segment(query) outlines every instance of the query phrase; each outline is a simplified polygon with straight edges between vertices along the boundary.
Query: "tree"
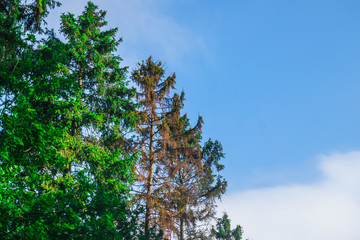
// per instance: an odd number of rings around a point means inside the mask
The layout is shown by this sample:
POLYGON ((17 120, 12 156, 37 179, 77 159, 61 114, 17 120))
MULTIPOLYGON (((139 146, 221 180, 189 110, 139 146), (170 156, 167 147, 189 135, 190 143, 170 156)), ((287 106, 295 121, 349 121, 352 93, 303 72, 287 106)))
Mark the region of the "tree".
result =
POLYGON ((139 149, 141 153, 141 159, 138 168, 138 178, 140 185, 137 189, 137 200, 139 204, 145 206, 144 227, 146 239, 150 239, 150 231, 151 225, 157 229, 166 231, 173 230, 173 220, 171 208, 165 197, 169 194, 169 178, 166 171, 166 165, 169 158, 168 148, 175 143, 170 136, 174 123, 179 117, 180 109, 183 105, 183 95, 180 96, 175 93, 171 98, 169 97, 171 89, 174 89, 175 79, 175 74, 165 78, 165 72, 161 62, 154 62, 151 57, 139 64, 138 69, 133 71, 132 78, 139 88, 138 99, 140 106, 140 110, 141 122, 138 129, 139 137, 139 149))
POLYGON ((215 239, 222 240, 241 240, 242 238, 242 234, 243 232, 241 226, 237 225, 235 229, 231 230, 231 221, 226 213, 224 213, 222 217, 217 219, 216 228, 212 227, 211 234, 212 237, 215 237, 215 239))
POLYGON ((221 144, 217 141, 213 142, 210 138, 201 149, 200 144, 202 119, 200 116, 197 123, 192 129, 190 126, 189 120, 185 114, 179 120, 178 125, 172 124, 173 128, 179 127, 177 131, 172 130, 172 135, 174 139, 173 144, 169 149, 172 153, 170 155, 168 172, 171 189, 168 197, 172 207, 174 221, 177 225, 175 232, 180 240, 187 239, 204 239, 207 230, 204 226, 214 217, 216 205, 215 201, 220 198, 226 192, 227 182, 219 173, 225 167, 219 162, 224 156, 221 144))
MULTIPOLYGON (((48 38, 37 42, 34 35, 23 35, 22 31, 29 22, 15 17, 26 7, 18 2, 14 5, 6 5, 5 10, 16 12, 6 37, 11 37, 16 40, 13 45, 4 45, 1 61, 7 63, 1 73, 11 81, 1 81, 1 94, 2 104, 0 128, 0 197, 0 211, 2 218, 0 222, 1 239, 28 239, 47 238, 56 239, 111 238, 131 239, 133 233, 127 218, 130 184, 132 180, 132 169, 137 155, 127 153, 127 145, 126 133, 137 124, 135 105, 132 100, 135 95, 135 89, 128 88, 125 79, 126 69, 118 67, 121 59, 113 54, 119 42, 115 39, 116 29, 103 31, 105 12, 97 10, 95 4, 89 3, 82 15, 76 18, 71 14, 63 14, 61 30, 68 42, 63 43, 48 31, 48 38)), ((5 28, 9 22, 8 15, 1 13, 1 32, 7 32, 5 28)), ((38 11, 44 10, 44 1, 37 1, 38 11)))
POLYGON ((219 173, 224 167, 219 161, 224 157, 221 144, 217 141, 213 143, 210 139, 201 149, 201 129, 203 121, 200 116, 196 124, 193 128, 186 114, 180 114, 184 106, 185 95, 183 91, 180 95, 176 94, 169 98, 170 90, 174 88, 175 80, 175 74, 164 79, 165 73, 160 62, 154 62, 151 57, 139 64, 139 68, 133 71, 132 78, 139 88, 138 100, 140 105, 141 122, 138 131, 140 141, 138 149, 141 153, 141 159, 138 168, 138 178, 140 186, 136 187, 138 204, 145 207, 144 226, 146 236, 149 240, 150 225, 162 229, 165 233, 174 232, 180 240, 186 237, 195 239, 203 233, 198 226, 200 222, 205 223, 215 215, 215 200, 220 198, 226 189, 227 183, 219 173))
MULTIPOLYGON (((180 109, 179 107, 176 116, 169 124, 171 139, 170 144, 167 145, 168 154, 165 165, 168 179, 163 191, 168 193, 164 197, 171 208, 173 220, 176 225, 172 229, 176 234, 180 240, 185 240, 185 226, 195 222, 194 210, 191 207, 197 205, 199 190, 199 177, 203 170, 203 165, 201 159, 201 149, 200 145, 201 135, 201 127, 203 122, 201 116, 194 127, 190 127, 190 122, 186 114, 180 117, 180 109)), ((181 99, 184 99, 184 92, 181 96, 173 99, 174 105, 183 103, 181 99)))
POLYGON ((202 219, 214 216, 216 206, 214 201, 221 199, 222 195, 226 192, 227 186, 227 182, 224 178, 220 173, 225 167, 220 161, 225 157, 221 143, 217 140, 213 141, 210 139, 203 145, 201 155, 204 167, 204 171, 202 173, 200 185, 201 185, 201 191, 199 195, 200 197, 199 203, 204 206, 204 210, 202 212, 202 219))
MULTIPOLYGON (((24 31, 28 33, 38 33, 44 32, 45 29, 41 26, 46 24, 45 18, 49 13, 49 9, 52 9, 60 5, 59 1, 53 0, 38 0, 32 1, 12 0, 2 0, 0 3, 0 12, 5 15, 2 16, 2 20, 6 19, 9 28, 10 26, 14 27, 13 23, 21 24, 24 31)), ((3 29, 4 30, 3 34, 7 35, 6 31, 7 32, 11 32, 11 28, 3 29)))
POLYGON ((62 15, 61 31, 68 41, 66 47, 69 59, 65 66, 66 78, 72 80, 71 116, 65 118, 70 128, 69 137, 74 145, 70 147, 69 151, 66 155, 68 161, 64 174, 76 174, 78 169, 86 169, 85 173, 88 174, 88 180, 94 188, 89 206, 91 211, 86 215, 86 219, 90 218, 90 225, 96 226, 98 237, 104 237, 106 233, 105 229, 109 229, 109 238, 118 237, 125 237, 126 224, 123 223, 127 204, 133 165, 136 156, 127 153, 128 145, 125 133, 133 128, 137 122, 135 106, 131 99, 135 96, 135 89, 129 89, 125 78, 126 69, 119 66, 121 58, 113 54, 121 41, 115 38, 117 29, 101 30, 107 24, 105 20, 106 11, 98 11, 94 4, 88 3, 82 15, 76 18, 71 14, 62 15), (98 224, 99 220, 102 224, 98 224))
POLYGON ((151 56, 145 61, 138 64, 138 68, 133 71, 131 78, 139 88, 139 92, 137 96, 140 107, 140 115, 141 121, 137 129, 139 135, 138 148, 141 154, 140 161, 137 169, 138 173, 138 181, 140 185, 137 189, 137 199, 140 205, 145 205, 144 227, 145 235, 145 239, 150 239, 150 229, 151 223, 161 229, 165 222, 165 218, 161 209, 163 206, 159 205, 161 194, 158 190, 162 183, 163 176, 161 176, 162 166, 161 164, 165 157, 166 144, 169 140, 169 133, 167 121, 173 115, 173 111, 168 103, 172 100, 169 97, 170 92, 174 87, 176 76, 173 74, 165 78, 165 71, 160 61, 154 62, 151 56), (156 217, 157 223, 154 222, 156 217))
MULTIPOLYGON (((34 36, 40 30, 33 26, 41 22, 47 11, 40 12, 35 1, 28 4, 28 8, 19 1, 1 1, 0 6, 0 43, 1 47, 0 70, 0 176, 0 213, 2 217, 0 221, 0 235, 2 239, 27 238, 31 236, 42 237, 41 231, 45 229, 38 223, 30 225, 28 219, 36 217, 32 211, 42 200, 38 197, 43 191, 35 190, 35 186, 40 188, 45 181, 46 176, 39 177, 38 172, 44 165, 43 159, 46 155, 50 158, 54 156, 52 150, 40 153, 40 149, 46 149, 48 141, 53 141, 55 136, 61 132, 47 125, 43 116, 37 114, 31 101, 41 97, 34 83, 38 80, 45 78, 49 71, 54 70, 54 65, 49 60, 47 69, 40 69, 44 66, 36 60, 43 56, 43 52, 35 50, 34 46, 37 42, 34 36), (35 197, 39 201, 33 201, 35 197)), ((54 7, 54 1, 49 1, 43 7, 54 7)), ((49 193, 46 197, 44 194, 42 198, 51 197, 49 193)), ((41 215, 38 219, 43 218, 41 215)))
POLYGON ((4 114, 7 108, 14 102, 13 99, 21 86, 19 85, 24 85, 28 81, 22 76, 27 74, 31 55, 33 51, 33 45, 36 43, 34 34, 44 32, 40 25, 48 14, 48 9, 50 9, 60 5, 57 1, 51 0, 47 1, 42 4, 42 0, 33 1, 23 5, 20 0, 5 0, 0 2, 0 43, 1 47, 0 52, 0 93, 2 97, 0 100, 0 118, 4 114))

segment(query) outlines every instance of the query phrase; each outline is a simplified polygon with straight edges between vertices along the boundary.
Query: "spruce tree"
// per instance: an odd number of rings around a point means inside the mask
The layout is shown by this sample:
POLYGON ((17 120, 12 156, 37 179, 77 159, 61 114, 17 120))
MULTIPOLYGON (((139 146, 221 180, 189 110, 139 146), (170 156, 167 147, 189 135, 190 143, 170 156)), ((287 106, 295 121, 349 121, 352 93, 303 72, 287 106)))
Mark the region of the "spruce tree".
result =
POLYGON ((222 217, 217 219, 216 225, 215 227, 213 226, 211 230, 211 237, 213 237, 218 240, 241 240, 243 232, 241 226, 237 225, 235 229, 231 229, 231 221, 226 213, 224 213, 222 217))
MULTIPOLYGON (((186 235, 185 230, 187 225, 194 221, 194 213, 190 207, 196 205, 199 192, 199 177, 204 168, 201 159, 201 145, 200 147, 202 119, 200 116, 197 123, 194 127, 190 127, 190 122, 186 115, 180 116, 180 111, 178 110, 177 118, 169 124, 171 133, 171 140, 168 146, 168 154, 165 168, 168 176, 167 186, 169 186, 167 190, 168 194, 165 195, 171 208, 174 225, 172 230, 180 240, 184 240, 186 235)), ((174 99, 175 102, 181 102, 177 99, 174 99)))
POLYGON ((203 239, 208 229, 204 228, 215 215, 216 201, 225 193, 227 185, 226 181, 219 173, 225 167, 220 162, 224 155, 221 144, 217 141, 214 142, 209 139, 202 148, 200 144, 201 138, 201 128, 204 121, 199 117, 196 125, 192 128, 186 114, 182 116, 178 115, 178 119, 170 124, 171 134, 171 145, 168 146, 168 159, 166 163, 166 167, 169 183, 165 186, 172 186, 168 190, 169 194, 164 196, 168 198, 169 205, 172 207, 172 213, 174 224, 173 231, 179 240, 190 239, 203 239))
POLYGON ((138 148, 141 153, 141 158, 137 169, 138 183, 134 189, 137 205, 145 207, 144 222, 144 230, 146 239, 150 239, 151 228, 165 231, 165 237, 174 234, 180 239, 196 239, 200 236, 204 236, 205 232, 198 225, 206 223, 214 217, 215 211, 215 200, 220 199, 226 189, 227 183, 220 174, 224 167, 220 162, 224 156, 221 145, 218 141, 214 142, 210 140, 201 148, 201 131, 203 120, 199 117, 196 124, 192 127, 186 114, 181 113, 184 106, 185 95, 183 91, 180 95, 175 93, 170 98, 170 90, 174 89, 175 79, 174 74, 166 78, 161 62, 154 62, 151 57, 139 64, 138 69, 133 71, 132 78, 139 88, 138 99, 140 107, 141 122, 138 129, 138 148))
POLYGON ((158 230, 163 230, 168 221, 167 217, 161 202, 162 194, 160 190, 164 182, 163 165, 166 153, 166 147, 169 141, 169 132, 168 119, 172 117, 173 113, 173 109, 171 109, 171 103, 170 92, 174 87, 176 77, 174 73, 166 78, 165 71, 160 61, 153 61, 151 56, 145 61, 138 64, 138 68, 133 71, 131 77, 138 87, 138 100, 140 107, 140 115, 141 121, 137 130, 139 136, 138 145, 138 149, 141 155, 139 164, 137 168, 137 173, 139 186, 134 190, 138 191, 136 195, 137 203, 145 207, 144 224, 145 239, 151 239, 150 230, 152 226, 158 230))
MULTIPOLYGON (((0 239, 87 239, 91 238, 122 239, 135 239, 131 227, 132 223, 127 220, 130 184, 132 180, 132 168, 137 156, 127 153, 126 132, 135 126, 137 121, 134 100, 135 90, 128 87, 125 78, 126 69, 119 67, 121 59, 114 54, 119 43, 115 37, 116 29, 101 30, 106 24, 104 11, 100 11, 90 2, 78 18, 71 14, 63 14, 61 31, 67 42, 62 42, 49 32, 45 32, 48 38, 38 41, 30 31, 31 22, 21 17, 22 9, 27 8, 18 2, 14 5, 7 5, 1 13, 1 32, 8 33, 0 37, 3 42, 10 38, 15 40, 11 43, 7 43, 2 50, 1 81, 0 164, 0 212, 2 217, 0 221, 0 239), (14 10, 14 15, 5 14, 14 10)), ((40 12, 48 2, 39 0, 35 4, 40 12)), ((12 0, 5 4, 13 4, 12 0)))

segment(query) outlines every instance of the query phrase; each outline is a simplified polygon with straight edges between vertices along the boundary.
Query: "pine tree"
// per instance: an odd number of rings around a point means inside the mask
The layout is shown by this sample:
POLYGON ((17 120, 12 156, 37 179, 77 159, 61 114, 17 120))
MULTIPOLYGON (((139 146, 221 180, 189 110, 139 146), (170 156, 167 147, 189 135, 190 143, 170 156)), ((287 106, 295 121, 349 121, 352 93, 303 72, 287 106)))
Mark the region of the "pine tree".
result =
POLYGON ((137 169, 138 173, 138 181, 140 185, 137 189, 137 199, 139 204, 145 206, 144 226, 145 238, 150 240, 150 231, 151 225, 159 230, 163 230, 164 226, 167 222, 166 213, 161 203, 161 192, 159 191, 164 181, 163 170, 163 163, 166 153, 166 146, 169 141, 169 131, 168 120, 173 114, 173 109, 171 109, 171 98, 169 97, 171 89, 174 89, 175 79, 175 73, 165 78, 165 71, 161 62, 154 62, 151 56, 145 61, 139 63, 138 68, 132 72, 132 79, 137 85, 139 89, 138 98, 140 109, 141 122, 138 129, 139 139, 138 148, 141 154, 140 162, 137 169))

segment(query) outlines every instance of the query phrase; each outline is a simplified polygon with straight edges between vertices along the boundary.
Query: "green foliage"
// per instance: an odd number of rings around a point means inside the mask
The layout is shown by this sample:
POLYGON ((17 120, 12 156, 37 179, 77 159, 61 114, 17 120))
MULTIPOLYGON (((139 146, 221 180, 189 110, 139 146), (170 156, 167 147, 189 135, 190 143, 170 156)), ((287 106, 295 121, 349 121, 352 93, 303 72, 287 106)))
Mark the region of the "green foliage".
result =
POLYGON ((237 225, 235 229, 231 230, 231 221, 226 213, 224 213, 223 217, 217 219, 216 227, 213 226, 211 232, 211 236, 218 240, 241 240, 242 238, 242 234, 243 232, 241 226, 237 225))
MULTIPOLYGON (((62 15, 62 32, 68 42, 62 42, 49 32, 47 39, 39 41, 26 30, 28 18, 17 18, 17 14, 10 15, 3 11, 0 16, 1 32, 2 51, 0 72, 1 78, 0 91, 1 95, 0 150, 0 239, 86 239, 90 238, 121 239, 136 239, 133 232, 134 221, 130 222, 128 206, 130 185, 133 177, 132 170, 137 156, 126 151, 126 140, 125 133, 135 126, 137 121, 135 107, 132 100, 136 90, 128 88, 125 79, 126 69, 118 67, 121 59, 113 54, 119 42, 115 39, 116 29, 103 31, 105 12, 97 10, 96 6, 89 2, 82 15, 77 18, 70 14, 62 15)), ((4 9, 9 11, 15 6, 20 15, 23 6, 9 2, 4 9)), ((46 12, 44 4, 37 6, 43 8, 42 14, 46 12)))
POLYGON ((32 32, 32 33, 36 32, 43 33, 45 29, 41 27, 42 24, 46 24, 45 18, 49 13, 49 9, 52 9, 58 6, 60 6, 60 2, 53 0, 35 0, 31 1, 13 0, 2 0, 0 3, 0 14, 3 14, 7 16, 9 21, 11 22, 15 21, 22 26, 23 30, 32 32))

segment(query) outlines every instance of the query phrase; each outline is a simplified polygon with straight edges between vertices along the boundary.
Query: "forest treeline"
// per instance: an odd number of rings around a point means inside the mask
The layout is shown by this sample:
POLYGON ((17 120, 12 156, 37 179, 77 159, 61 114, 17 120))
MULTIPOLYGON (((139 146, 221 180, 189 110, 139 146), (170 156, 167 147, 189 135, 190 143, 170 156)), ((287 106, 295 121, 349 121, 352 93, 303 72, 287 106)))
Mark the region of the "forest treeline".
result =
POLYGON ((193 123, 183 111, 185 92, 175 92, 176 74, 166 74, 162 63, 150 57, 140 63, 129 74, 127 68, 121 65, 122 59, 115 53, 122 40, 116 38, 117 28, 106 28, 106 12, 89 2, 80 16, 69 13, 61 14, 60 37, 45 27, 45 20, 50 11, 61 4, 54 0, 0 0, 0 217, 0 239, 181 239, 242 239, 241 226, 231 229, 230 220, 225 213, 222 218, 215 219, 216 203, 226 191, 227 183, 222 176, 224 152, 220 141, 202 138, 203 119, 199 117, 193 123))

